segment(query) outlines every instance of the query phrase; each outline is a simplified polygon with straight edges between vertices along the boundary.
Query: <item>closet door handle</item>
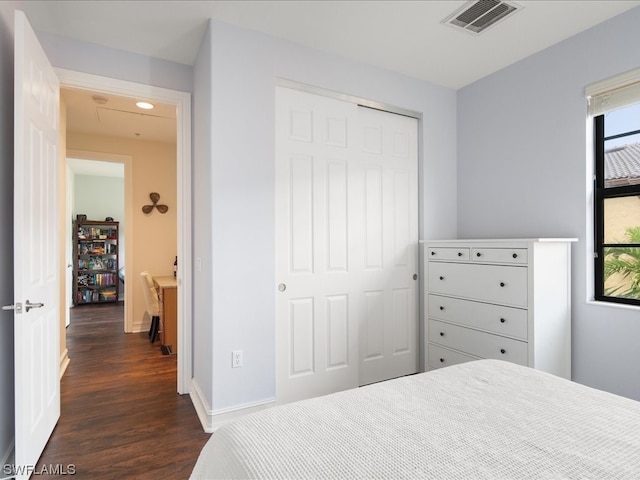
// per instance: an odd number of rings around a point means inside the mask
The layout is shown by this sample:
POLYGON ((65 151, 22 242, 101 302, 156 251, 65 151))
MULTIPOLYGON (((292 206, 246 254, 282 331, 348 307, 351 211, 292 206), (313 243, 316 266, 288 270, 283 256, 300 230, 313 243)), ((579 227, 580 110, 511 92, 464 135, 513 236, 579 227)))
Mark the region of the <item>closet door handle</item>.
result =
POLYGON ((500 282, 500 287, 505 287, 506 284, 504 282, 500 282))

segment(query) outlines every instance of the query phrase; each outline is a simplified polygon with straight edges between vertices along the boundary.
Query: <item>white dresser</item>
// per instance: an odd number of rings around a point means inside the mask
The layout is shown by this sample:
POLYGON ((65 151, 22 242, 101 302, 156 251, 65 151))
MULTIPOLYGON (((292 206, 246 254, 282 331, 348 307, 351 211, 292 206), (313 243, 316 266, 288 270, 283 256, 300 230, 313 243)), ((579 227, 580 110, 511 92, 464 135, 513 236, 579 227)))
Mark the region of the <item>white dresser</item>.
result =
POLYGON ((475 359, 486 358, 502 359, 548 372, 569 379, 571 375, 571 286, 570 278, 571 244, 575 239, 506 239, 502 240, 456 240, 423 242, 425 281, 424 311, 426 319, 425 338, 425 371, 475 359))

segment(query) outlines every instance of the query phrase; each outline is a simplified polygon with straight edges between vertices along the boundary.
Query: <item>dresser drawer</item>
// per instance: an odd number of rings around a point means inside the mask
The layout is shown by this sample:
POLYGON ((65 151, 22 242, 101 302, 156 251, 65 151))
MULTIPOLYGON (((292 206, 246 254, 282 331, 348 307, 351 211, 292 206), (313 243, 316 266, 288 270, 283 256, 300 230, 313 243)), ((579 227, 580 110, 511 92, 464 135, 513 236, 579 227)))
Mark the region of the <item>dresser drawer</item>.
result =
POLYGON ((426 257, 428 261, 450 261, 454 260, 465 261, 469 261, 470 257, 470 252, 469 248, 436 247, 431 248, 427 248, 426 257))
POLYGON ((445 348, 435 344, 428 344, 428 364, 429 370, 445 367, 470 361, 477 360, 478 358, 445 348))
POLYGON ((528 337, 528 314, 527 310, 454 298, 435 295, 428 295, 428 318, 443 320, 506 336, 515 337, 526 341, 528 337))
POLYGON ((528 362, 528 343, 496 335, 438 321, 429 319, 428 324, 428 341, 482 358, 500 359, 527 366, 528 362))
POLYGON ((471 248, 471 260, 475 262, 480 262, 501 263, 525 265, 528 261, 527 254, 527 249, 489 248, 476 248, 471 248))
POLYGON ((469 299, 520 307, 527 307, 527 267, 517 266, 507 266, 430 262, 428 268, 428 290, 432 293, 463 297, 469 299))

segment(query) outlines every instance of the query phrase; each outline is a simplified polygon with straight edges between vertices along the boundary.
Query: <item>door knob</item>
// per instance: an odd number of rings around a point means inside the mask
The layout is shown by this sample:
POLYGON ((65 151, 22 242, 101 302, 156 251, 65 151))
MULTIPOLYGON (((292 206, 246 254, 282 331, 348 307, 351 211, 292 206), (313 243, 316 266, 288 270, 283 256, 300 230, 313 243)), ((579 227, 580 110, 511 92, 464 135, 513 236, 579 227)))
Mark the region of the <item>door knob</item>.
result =
POLYGON ((286 284, 282 283, 278 285, 278 289, 280 292, 284 292, 285 291, 287 287, 286 288, 286 284))
MULTIPOLYGON (((6 305, 2 306, 2 310, 13 310, 17 313, 21 313, 23 305, 19 302, 16 302, 16 304, 6 305)), ((24 306, 26 312, 33 308, 41 308, 45 305, 42 303, 32 303, 27 299, 24 306)))
POLYGON ((25 308, 26 312, 29 312, 30 309, 36 308, 40 308, 44 307, 44 303, 32 303, 28 300, 26 300, 25 304, 25 308))

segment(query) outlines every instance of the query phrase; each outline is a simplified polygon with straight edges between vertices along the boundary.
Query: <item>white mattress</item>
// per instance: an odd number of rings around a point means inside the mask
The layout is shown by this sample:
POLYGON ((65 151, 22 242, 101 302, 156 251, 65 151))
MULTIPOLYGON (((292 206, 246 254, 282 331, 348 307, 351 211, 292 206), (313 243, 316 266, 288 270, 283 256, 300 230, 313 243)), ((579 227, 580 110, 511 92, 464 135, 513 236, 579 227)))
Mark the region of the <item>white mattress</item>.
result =
POLYGON ((261 411, 224 426, 216 431, 203 449, 190 479, 240 478, 305 479, 488 479, 640 479, 640 403, 570 382, 557 377, 514 364, 493 360, 481 360, 261 411))

